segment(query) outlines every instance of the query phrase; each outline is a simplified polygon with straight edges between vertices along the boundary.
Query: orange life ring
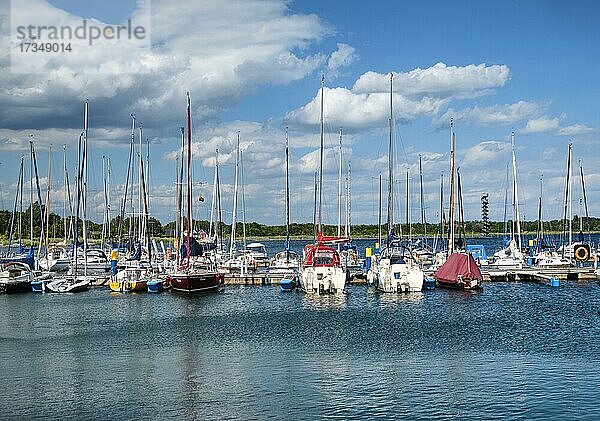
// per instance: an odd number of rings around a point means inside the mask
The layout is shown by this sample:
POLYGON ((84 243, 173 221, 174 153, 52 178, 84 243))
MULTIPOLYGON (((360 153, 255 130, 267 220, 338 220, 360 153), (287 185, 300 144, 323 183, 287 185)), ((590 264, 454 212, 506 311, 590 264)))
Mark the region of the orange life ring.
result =
POLYGON ((588 260, 590 254, 589 250, 589 246, 582 244, 577 246, 574 250, 574 255, 576 259, 580 261, 584 261, 588 260))

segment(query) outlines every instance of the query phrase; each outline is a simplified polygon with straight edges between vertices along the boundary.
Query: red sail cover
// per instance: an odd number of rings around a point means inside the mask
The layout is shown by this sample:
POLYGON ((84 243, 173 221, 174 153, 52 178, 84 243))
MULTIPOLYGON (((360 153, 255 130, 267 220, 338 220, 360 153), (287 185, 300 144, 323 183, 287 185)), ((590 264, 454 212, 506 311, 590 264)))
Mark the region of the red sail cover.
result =
POLYGON ((457 282, 458 276, 461 275, 463 280, 477 279, 477 280, 482 281, 482 275, 473 257, 467 253, 452 253, 443 265, 438 269, 434 275, 435 280, 450 282, 457 282))

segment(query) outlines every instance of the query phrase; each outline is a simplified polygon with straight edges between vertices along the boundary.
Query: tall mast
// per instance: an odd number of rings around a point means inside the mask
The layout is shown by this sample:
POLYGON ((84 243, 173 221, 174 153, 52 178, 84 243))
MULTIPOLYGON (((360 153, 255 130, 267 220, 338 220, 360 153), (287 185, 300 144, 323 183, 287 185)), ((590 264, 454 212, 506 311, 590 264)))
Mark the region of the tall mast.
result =
POLYGON ((143 231, 144 229, 144 216, 142 215, 143 209, 143 194, 142 183, 143 165, 143 161, 142 138, 143 140, 142 124, 139 125, 138 132, 139 136, 138 143, 138 205, 138 240, 139 244, 142 244, 142 241, 145 236, 143 231))
POLYGON ((63 144, 63 170, 64 184, 63 207, 63 220, 64 240, 65 246, 67 243, 67 191, 68 187, 67 174, 66 151, 66 146, 67 145, 63 144))
POLYGON ((21 164, 19 186, 20 192, 19 196, 20 204, 20 209, 18 223, 19 246, 21 246, 22 236, 22 223, 23 205, 24 175, 25 177, 24 170, 25 172, 24 163, 24 154, 21 157, 21 164))
MULTIPOLYGON (((178 174, 176 174, 177 209, 176 222, 177 228, 176 237, 180 250, 183 243, 184 222, 183 215, 183 189, 184 169, 185 165, 184 161, 185 149, 185 127, 180 127, 181 135, 181 142, 178 174)), ((177 255, 178 263, 180 263, 180 254, 178 251, 177 255)))
POLYGON ((107 201, 107 195, 106 172, 106 157, 104 154, 102 157, 102 169, 103 189, 104 207, 103 218, 101 238, 101 243, 104 247, 106 237, 107 215, 108 204, 107 201))
POLYGON ((454 252, 455 232, 455 196, 455 145, 456 141, 455 134, 453 130, 453 120, 452 117, 450 121, 451 143, 451 165, 450 188, 450 212, 449 216, 450 232, 448 247, 448 254, 452 254, 454 252))
POLYGON ((379 176, 379 193, 378 214, 378 241, 379 247, 381 247, 382 233, 381 225, 382 213, 382 175, 380 171, 379 176))
POLYGON ((568 163, 568 172, 567 176, 568 184, 568 206, 569 214, 568 212, 569 224, 569 245, 572 245, 573 241, 572 240, 572 143, 569 143, 568 158, 569 162, 568 163))
POLYGON ((107 216, 107 237, 110 242, 111 236, 111 203, 110 199, 111 179, 111 161, 109 156, 107 159, 107 182, 106 180, 107 188, 106 186, 107 194, 106 192, 107 200, 107 210, 106 208, 107 216))
POLYGON ((410 185, 409 181, 410 177, 410 173, 409 169, 407 169, 406 176, 406 222, 408 233, 408 235, 409 243, 412 239, 412 228, 410 218, 410 185))
MULTIPOLYGON (((122 242, 123 232, 123 228, 127 198, 129 181, 132 161, 134 148, 135 138, 135 114, 131 113, 132 122, 130 146, 126 179, 124 194, 120 211, 119 230, 118 237, 119 235, 119 246, 122 242)), ((131 218, 128 225, 131 226, 131 218)))
POLYGON ((348 173, 346 181, 346 208, 345 229, 344 238, 350 238, 351 210, 350 205, 351 207, 351 165, 352 164, 348 163, 348 173))
POLYGON ((341 225, 342 203, 342 157, 343 159, 342 150, 342 128, 340 128, 339 135, 339 161, 338 184, 338 217, 337 232, 337 236, 340 237, 341 235, 341 225))
POLYGON ((191 203, 192 191, 191 168, 192 149, 191 146, 192 141, 191 122, 191 101, 189 92, 187 92, 187 134, 188 138, 187 149, 187 207, 186 211, 187 221, 186 249, 188 262, 187 269, 189 270, 191 266, 190 264, 191 250, 190 248, 192 232, 192 218, 191 203))
POLYGON ((238 188, 239 166, 239 152, 240 134, 238 130, 237 136, 237 140, 235 164, 234 187, 233 205, 232 214, 231 238, 230 243, 230 258, 233 258, 236 250, 235 240, 236 238, 236 230, 237 220, 236 222, 238 188))
POLYGON ((541 251, 543 247, 543 230, 542 211, 542 207, 543 185, 543 174, 540 178, 540 190, 538 206, 538 215, 537 236, 536 234, 537 242, 537 247, 538 251, 541 251))
POLYGON ((425 210, 424 197, 423 175, 422 166, 422 158, 420 154, 419 156, 419 164, 420 186, 420 196, 421 218, 421 222, 423 227, 424 233, 424 237, 425 239, 427 235, 426 224, 425 210))
POLYGON ((517 244, 520 251, 522 247, 521 238, 521 230, 519 213, 518 192, 517 173, 516 168, 515 145, 515 136, 514 131, 511 134, 512 155, 513 177, 513 192, 514 214, 514 218, 516 226, 517 244))
POLYGON ((51 210, 50 205, 51 178, 51 166, 52 146, 50 146, 48 152, 48 163, 47 184, 46 201, 45 212, 46 230, 45 241, 46 255, 46 259, 48 259, 49 236, 49 232, 50 210, 51 210))
POLYGON ((318 189, 319 191, 318 214, 317 213, 318 218, 317 222, 318 228, 318 232, 321 233, 322 231, 322 189, 323 171, 324 149, 324 75, 322 75, 321 82, 321 99, 320 122, 320 156, 319 179, 318 189))
POLYGON ((285 137, 285 178, 286 209, 286 238, 285 242, 286 256, 286 262, 290 261, 289 260, 290 242, 290 232, 289 228, 290 222, 290 209, 289 186, 289 146, 288 129, 286 126, 285 137))
POLYGON ((82 184, 83 192, 82 194, 83 198, 83 230, 84 252, 84 276, 88 277, 87 276, 87 250, 88 246, 87 241, 87 225, 86 221, 87 217, 87 175, 88 171, 87 162, 87 151, 88 129, 88 118, 89 104, 86 99, 84 107, 84 124, 83 151, 83 172, 82 170, 83 178, 83 186, 82 184))
POLYGON ((440 194, 439 225, 439 236, 440 244, 442 243, 444 236, 444 210, 443 206, 444 200, 444 181, 443 172, 440 176, 440 194))
POLYGON ((244 250, 248 249, 247 248, 246 235, 246 214, 245 201, 244 178, 243 153, 240 150, 240 179, 241 183, 242 217, 243 241, 244 250))
POLYGON ((218 147, 215 153, 215 167, 213 185, 213 193, 211 203, 211 209, 209 229, 209 237, 211 238, 216 234, 216 230, 214 227, 214 220, 215 214, 214 216, 215 211, 217 195, 218 168, 218 147), (214 233, 213 231, 214 228, 214 233))
MULTIPOLYGON (((584 208, 586 220, 586 224, 588 233, 588 235, 590 234, 589 217, 588 211, 587 198, 585 186, 585 183, 584 172, 581 159, 580 158, 579 162, 581 182, 582 191, 582 195, 584 208)), ((581 217, 580 218, 580 229, 582 233, 583 231, 583 221, 581 217)))
MULTIPOLYGON (((31 148, 30 155, 30 249, 33 250, 33 235, 34 237, 33 230, 33 202, 33 172, 34 174, 33 165, 33 143, 31 140, 30 143, 31 148)), ((30 135, 31 137, 34 135, 30 135)))
POLYGON ((393 141, 392 137, 393 125, 393 73, 390 73, 390 104, 389 127, 389 138, 388 161, 388 194, 387 217, 388 242, 393 235, 394 228, 393 227, 393 187, 394 183, 393 164, 393 141))

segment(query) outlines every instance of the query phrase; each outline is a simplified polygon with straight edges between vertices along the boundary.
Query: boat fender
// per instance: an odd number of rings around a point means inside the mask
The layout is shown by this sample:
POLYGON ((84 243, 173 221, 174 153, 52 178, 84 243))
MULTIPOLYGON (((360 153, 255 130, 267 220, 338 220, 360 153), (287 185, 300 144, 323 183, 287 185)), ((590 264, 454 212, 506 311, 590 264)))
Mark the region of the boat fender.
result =
POLYGON ((574 251, 574 255, 576 259, 580 261, 584 261, 588 260, 590 254, 589 247, 588 245, 584 244, 577 246, 574 251))

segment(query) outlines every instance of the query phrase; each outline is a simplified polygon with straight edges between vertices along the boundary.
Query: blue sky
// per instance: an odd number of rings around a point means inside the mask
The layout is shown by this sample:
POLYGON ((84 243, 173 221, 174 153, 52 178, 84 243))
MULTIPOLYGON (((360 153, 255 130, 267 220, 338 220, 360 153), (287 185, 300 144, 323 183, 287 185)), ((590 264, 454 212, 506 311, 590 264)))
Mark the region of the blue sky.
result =
MULTIPOLYGON (((456 118, 457 156, 463 178, 467 219, 478 219, 480 194, 491 193, 492 219, 501 220, 511 130, 516 131, 520 198, 525 219, 535 219, 540 176, 544 175, 545 218, 558 219, 562 212, 567 143, 573 142, 574 159, 583 158, 591 215, 600 215, 598 156, 600 75, 600 6, 591 1, 480 1, 364 2, 358 1, 180 2, 35 0, 40 23, 52 16, 72 23, 87 17, 109 24, 118 24, 150 7, 153 51, 132 55, 113 50, 88 50, 84 64, 71 55, 61 63, 49 63, 48 72, 25 77, 2 71, 1 81, 0 146, 2 153, 2 201, 8 209, 17 177, 17 164, 31 132, 35 134, 41 170, 45 174, 47 145, 67 144, 72 156, 80 127, 83 99, 90 99, 91 182, 97 186, 90 214, 98 220, 101 214, 101 156, 110 156, 113 163, 113 204, 122 193, 130 127, 129 114, 135 112, 151 142, 151 212, 164 222, 172 220, 175 161, 180 126, 184 124, 186 90, 192 94, 195 153, 194 179, 208 183, 196 186, 195 193, 209 196, 214 150, 218 146, 222 155, 223 207, 230 210, 234 135, 239 130, 244 152, 247 219, 269 224, 283 224, 283 127, 289 126, 292 151, 292 220, 306 222, 312 219, 312 177, 318 144, 318 116, 311 104, 317 97, 321 73, 325 73, 327 147, 325 223, 336 223, 338 158, 334 152, 339 126, 344 126, 344 165, 352 163, 352 220, 357 223, 376 223, 377 176, 386 169, 387 110, 383 93, 388 72, 395 72, 395 136, 398 142, 397 171, 397 220, 404 220, 405 170, 411 170, 411 214, 418 221, 417 156, 423 155, 428 221, 437 221, 439 178, 442 172, 448 177, 449 117, 456 118), (97 74, 92 71, 102 64, 114 67, 111 74, 97 74), (129 73, 131 68, 145 70, 138 75, 129 73)), ((575 181, 572 213, 579 213, 579 184, 575 181)), ((208 216, 206 205, 196 210, 198 217, 208 216)), ((61 185, 57 185, 56 201, 62 204, 61 185)), ((25 0, 13 0, 13 10, 25 0)), ((55 168, 63 157, 55 155, 55 168)))

